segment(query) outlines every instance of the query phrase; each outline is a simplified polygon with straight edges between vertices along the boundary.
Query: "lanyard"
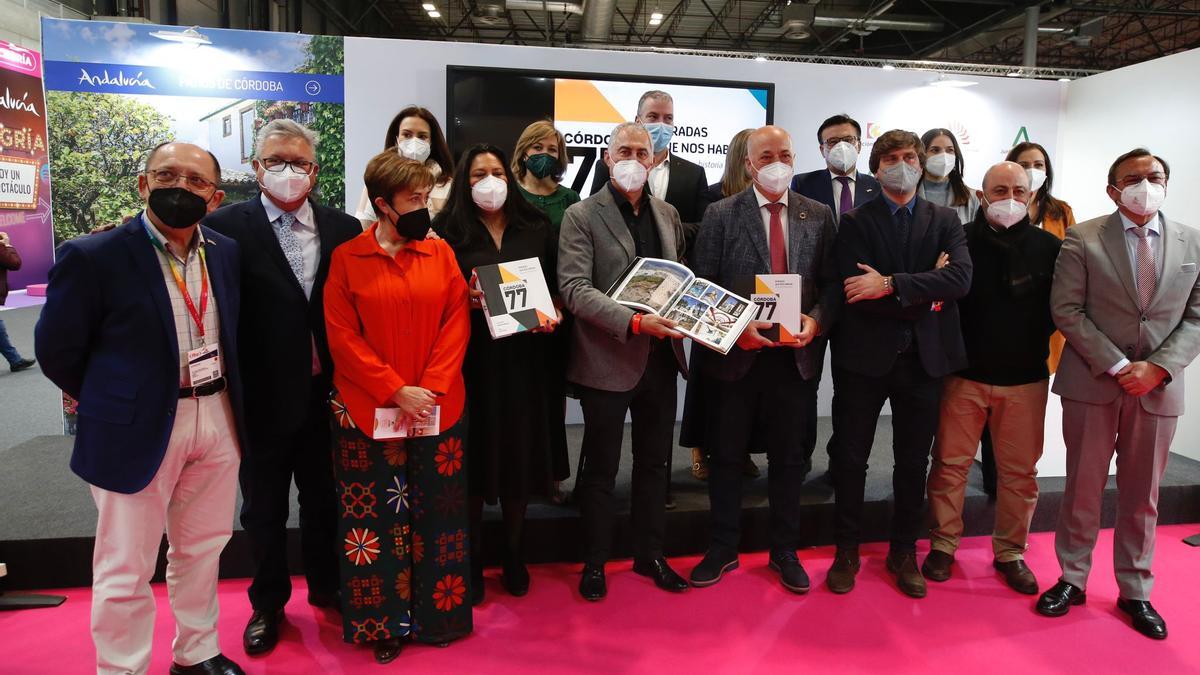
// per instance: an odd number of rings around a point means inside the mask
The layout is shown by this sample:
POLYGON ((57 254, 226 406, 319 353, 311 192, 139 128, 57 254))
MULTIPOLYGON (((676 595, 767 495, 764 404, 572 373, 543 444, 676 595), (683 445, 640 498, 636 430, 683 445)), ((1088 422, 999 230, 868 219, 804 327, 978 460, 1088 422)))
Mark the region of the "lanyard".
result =
POLYGON ((149 225, 146 225, 146 232, 155 248, 164 255, 191 317, 197 328, 198 335, 203 346, 205 342, 205 329, 203 318, 207 309, 209 294, 209 290, 205 250, 202 244, 199 248, 199 255, 201 263, 201 290, 200 307, 198 312, 192 299, 184 278, 176 268, 173 257, 156 237, 149 231, 149 225))

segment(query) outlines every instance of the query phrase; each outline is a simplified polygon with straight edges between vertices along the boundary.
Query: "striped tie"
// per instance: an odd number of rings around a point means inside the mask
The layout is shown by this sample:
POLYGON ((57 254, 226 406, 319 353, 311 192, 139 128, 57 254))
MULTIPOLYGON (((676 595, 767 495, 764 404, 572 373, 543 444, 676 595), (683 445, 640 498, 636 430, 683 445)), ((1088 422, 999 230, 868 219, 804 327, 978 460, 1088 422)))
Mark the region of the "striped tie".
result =
POLYGON ((1144 311, 1148 308, 1156 290, 1157 276, 1154 254, 1148 236, 1150 231, 1144 226, 1131 228, 1133 232, 1139 239, 1136 256, 1136 273, 1138 301, 1140 309, 1144 311))

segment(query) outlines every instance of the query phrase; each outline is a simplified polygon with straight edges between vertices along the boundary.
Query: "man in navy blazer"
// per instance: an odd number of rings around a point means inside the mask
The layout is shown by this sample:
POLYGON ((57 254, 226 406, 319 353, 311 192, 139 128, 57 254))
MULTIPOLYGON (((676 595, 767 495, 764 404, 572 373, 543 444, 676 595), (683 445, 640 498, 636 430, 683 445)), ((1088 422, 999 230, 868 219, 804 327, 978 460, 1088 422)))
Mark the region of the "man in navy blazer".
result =
POLYGON ((290 488, 294 478, 298 494, 301 558, 308 589, 308 602, 316 606, 337 607, 339 586, 337 520, 339 500, 333 477, 327 402, 333 368, 325 332, 323 289, 334 248, 362 233, 358 219, 309 199, 320 169, 316 162, 317 134, 290 119, 267 122, 258 133, 254 164, 263 192, 243 202, 226 206, 207 216, 203 224, 238 241, 244 279, 238 340, 246 391, 248 443, 244 452, 240 479, 243 497, 241 522, 252 544, 256 573, 247 593, 254 611, 243 634, 243 647, 250 655, 270 651, 277 642, 284 609, 291 595, 287 526, 290 510, 290 488))
POLYGON ((867 464, 883 402, 891 401, 894 463, 893 476, 894 505, 887 567, 896 577, 900 590, 913 597, 924 597, 927 586, 916 565, 915 545, 924 523, 925 477, 933 436, 937 428, 942 377, 968 366, 956 302, 969 292, 972 268, 963 228, 955 212, 915 197, 924 162, 924 148, 919 138, 911 132, 896 130, 883 134, 872 147, 870 166, 881 183, 882 194, 876 199, 841 216, 834 253, 844 286, 845 303, 831 344, 835 391, 833 403, 834 444, 832 476, 835 488, 835 559, 826 583, 837 594, 851 591, 859 565, 858 549, 867 464))
POLYGON ((78 426, 71 466, 89 484, 98 512, 93 568, 92 630, 99 672, 145 673, 149 667, 156 607, 150 584, 164 528, 170 545, 166 577, 177 627, 171 673, 241 673, 241 668, 220 654, 217 635, 217 581, 219 556, 231 534, 242 433, 237 341, 239 306, 239 254, 236 242, 197 224, 221 202, 220 169, 214 155, 189 143, 164 143, 150 152, 137 189, 148 208, 119 228, 63 243, 49 275, 48 297, 35 331, 35 349, 45 375, 78 402, 78 426))
MULTIPOLYGON (((790 135, 780 127, 768 126, 756 130, 747 139, 747 169, 754 179, 752 187, 712 205, 705 214, 691 264, 696 274, 730 290, 751 285, 758 274, 796 274, 801 276, 801 329, 795 343, 777 343, 757 333, 767 322, 753 322, 726 356, 705 348, 693 350, 693 369, 706 379, 704 447, 710 452, 708 485, 711 505, 712 536, 707 554, 691 574, 692 584, 701 587, 717 583, 725 571, 737 568, 743 469, 754 437, 767 449, 771 539, 770 568, 779 574, 782 586, 795 593, 807 592, 810 582, 795 553, 800 544, 800 491, 809 463, 801 440, 807 432, 802 413, 816 397, 822 364, 810 346, 815 337, 831 330, 840 302, 841 288, 834 264, 833 251, 835 232, 832 214, 826 206, 788 190, 793 155, 790 135)), ((753 304, 741 311, 754 311, 753 304)))

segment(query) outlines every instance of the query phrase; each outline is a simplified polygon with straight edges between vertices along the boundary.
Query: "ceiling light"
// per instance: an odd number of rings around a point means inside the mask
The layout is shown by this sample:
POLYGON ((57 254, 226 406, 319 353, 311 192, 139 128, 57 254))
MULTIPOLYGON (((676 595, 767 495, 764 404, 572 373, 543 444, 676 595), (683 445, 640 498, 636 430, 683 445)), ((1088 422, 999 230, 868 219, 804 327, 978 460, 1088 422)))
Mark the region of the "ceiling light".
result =
POLYGON ((432 11, 436 11, 436 6, 431 3, 425 3, 421 5, 423 9, 428 12, 432 11))
POLYGON ((653 19, 653 18, 649 20, 648 24, 651 26, 657 26, 661 24, 663 20, 659 19, 653 19))
POLYGON ((757 56, 756 58, 755 56, 755 61, 760 62, 766 62, 767 58, 763 56, 757 56))
POLYGON ((895 70, 895 66, 892 64, 882 64, 882 69, 886 71, 890 71, 895 70))
POLYGON ((943 73, 935 79, 928 82, 928 86, 948 88, 964 88, 977 85, 978 81, 952 78, 943 73))
POLYGON ((651 21, 657 21, 661 22, 664 16, 660 11, 655 11, 651 13, 650 18, 651 21))
POLYGON ((1019 77, 1022 75, 1020 71, 1014 70, 1014 71, 1007 72, 1006 77, 1014 78, 1019 77))
POLYGON ((198 46, 201 45, 211 45, 212 43, 208 37, 198 32, 198 26, 193 26, 185 30, 179 31, 160 30, 151 32, 150 35, 162 40, 187 44, 198 46))
POLYGON ((1071 81, 1071 78, 1065 77, 1058 78, 1059 83, 1060 82, 1067 82, 1071 81))
POLYGON ((429 11, 428 14, 430 18, 440 18, 441 16, 440 12, 439 12, 435 10, 433 11, 429 11))

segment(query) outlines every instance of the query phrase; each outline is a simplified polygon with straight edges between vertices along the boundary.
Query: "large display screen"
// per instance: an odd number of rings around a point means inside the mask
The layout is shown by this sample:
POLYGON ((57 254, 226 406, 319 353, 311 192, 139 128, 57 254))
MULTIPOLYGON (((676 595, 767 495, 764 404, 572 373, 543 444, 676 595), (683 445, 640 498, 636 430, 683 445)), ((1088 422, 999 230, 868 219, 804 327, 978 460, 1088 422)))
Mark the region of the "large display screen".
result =
POLYGON ((585 197, 590 191, 594 163, 606 148, 613 126, 636 117, 638 100, 646 90, 662 90, 673 96, 675 133, 671 143, 671 152, 705 168, 710 184, 720 180, 730 139, 739 131, 773 122, 774 85, 769 83, 736 82, 670 78, 641 79, 603 74, 549 72, 457 66, 447 67, 447 139, 456 158, 467 146, 488 141, 510 153, 525 126, 540 119, 552 119, 565 138, 572 162, 562 182, 585 197))

